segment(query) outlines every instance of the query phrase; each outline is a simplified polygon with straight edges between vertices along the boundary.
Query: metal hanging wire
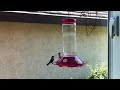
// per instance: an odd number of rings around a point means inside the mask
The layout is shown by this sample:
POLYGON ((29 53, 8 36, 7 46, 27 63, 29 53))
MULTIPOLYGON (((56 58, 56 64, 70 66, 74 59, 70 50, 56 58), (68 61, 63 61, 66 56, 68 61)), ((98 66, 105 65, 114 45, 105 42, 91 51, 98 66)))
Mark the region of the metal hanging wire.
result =
MULTIPOLYGON (((86 25, 86 34, 87 36, 90 36, 95 29, 97 23, 97 11, 96 11, 96 19, 95 19, 95 22, 94 25, 91 27, 88 25, 88 23, 87 23, 87 19, 86 19, 85 25, 86 25), (91 29, 90 33, 88 33, 88 29, 91 29)), ((86 17, 86 18, 88 18, 86 17)))
POLYGON ((93 32, 93 29, 94 31, 97 23, 97 10, 96 12, 96 17, 95 22, 93 26, 93 27, 88 26, 88 28, 90 28, 92 30, 90 34, 89 35, 93 32))

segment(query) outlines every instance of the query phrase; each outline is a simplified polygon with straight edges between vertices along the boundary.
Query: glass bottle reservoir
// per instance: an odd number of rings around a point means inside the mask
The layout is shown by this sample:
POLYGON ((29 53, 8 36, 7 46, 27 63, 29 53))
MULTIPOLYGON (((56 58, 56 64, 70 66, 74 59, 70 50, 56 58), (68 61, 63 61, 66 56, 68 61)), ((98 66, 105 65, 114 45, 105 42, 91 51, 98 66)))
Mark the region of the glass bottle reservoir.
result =
POLYGON ((62 67, 66 66, 67 67, 75 67, 82 66, 86 63, 84 62, 77 56, 76 45, 76 19, 68 18, 66 19, 62 19, 62 27, 63 41, 63 56, 60 58, 59 59, 56 63, 55 61, 54 64, 59 66, 62 67))
POLYGON ((69 20, 69 21, 69 22, 66 21, 65 23, 65 20, 64 20, 63 19, 62 26, 63 40, 63 51, 64 55, 76 55, 76 22, 75 24, 76 20, 75 19, 65 19, 67 20, 69 20), (70 20, 71 20, 71 23, 70 21, 70 20))

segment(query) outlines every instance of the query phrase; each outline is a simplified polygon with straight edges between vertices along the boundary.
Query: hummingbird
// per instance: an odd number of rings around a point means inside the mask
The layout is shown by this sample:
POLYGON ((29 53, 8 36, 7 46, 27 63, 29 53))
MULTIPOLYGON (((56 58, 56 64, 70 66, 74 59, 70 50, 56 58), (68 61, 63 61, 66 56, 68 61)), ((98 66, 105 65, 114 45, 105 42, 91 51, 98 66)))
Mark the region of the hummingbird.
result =
POLYGON ((47 65, 47 66, 52 63, 53 63, 54 59, 54 56, 52 56, 48 64, 47 65))
POLYGON ((59 58, 61 58, 61 54, 59 52, 58 54, 59 58))

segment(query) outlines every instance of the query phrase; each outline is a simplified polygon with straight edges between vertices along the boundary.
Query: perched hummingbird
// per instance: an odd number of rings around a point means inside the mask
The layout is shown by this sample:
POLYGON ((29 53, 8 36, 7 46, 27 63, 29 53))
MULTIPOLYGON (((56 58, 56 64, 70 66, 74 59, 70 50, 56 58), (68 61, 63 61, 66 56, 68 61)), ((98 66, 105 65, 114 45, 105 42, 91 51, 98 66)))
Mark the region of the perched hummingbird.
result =
POLYGON ((54 60, 54 56, 52 56, 48 64, 47 64, 48 66, 51 62, 52 64, 54 60))
POLYGON ((59 52, 58 54, 59 58, 61 58, 61 54, 59 52))

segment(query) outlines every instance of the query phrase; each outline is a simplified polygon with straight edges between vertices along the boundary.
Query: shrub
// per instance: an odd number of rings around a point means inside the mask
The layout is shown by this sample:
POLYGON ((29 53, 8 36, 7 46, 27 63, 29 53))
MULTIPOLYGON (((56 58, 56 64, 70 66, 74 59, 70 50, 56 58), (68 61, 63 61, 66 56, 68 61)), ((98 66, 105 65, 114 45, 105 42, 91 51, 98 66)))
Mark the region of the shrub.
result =
POLYGON ((98 67, 98 66, 94 69, 89 65, 87 66, 89 66, 92 73, 92 76, 89 77, 88 75, 88 78, 85 79, 108 79, 108 71, 107 67, 103 64, 100 64, 102 65, 98 67))

